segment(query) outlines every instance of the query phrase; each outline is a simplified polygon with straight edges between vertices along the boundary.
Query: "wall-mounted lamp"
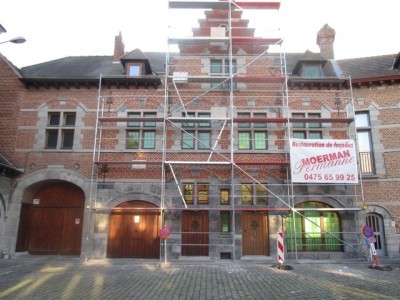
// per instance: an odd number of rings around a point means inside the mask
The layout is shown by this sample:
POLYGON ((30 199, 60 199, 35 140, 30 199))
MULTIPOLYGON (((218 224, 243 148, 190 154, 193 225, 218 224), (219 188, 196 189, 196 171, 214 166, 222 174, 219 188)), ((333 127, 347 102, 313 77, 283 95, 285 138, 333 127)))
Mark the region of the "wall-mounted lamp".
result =
POLYGON ((16 37, 9 40, 0 42, 0 44, 3 44, 8 42, 18 44, 25 43, 26 41, 26 39, 24 37, 20 36, 18 37, 16 37))
POLYGON ((134 218, 134 223, 136 223, 136 224, 140 222, 140 216, 139 215, 135 215, 134 218))

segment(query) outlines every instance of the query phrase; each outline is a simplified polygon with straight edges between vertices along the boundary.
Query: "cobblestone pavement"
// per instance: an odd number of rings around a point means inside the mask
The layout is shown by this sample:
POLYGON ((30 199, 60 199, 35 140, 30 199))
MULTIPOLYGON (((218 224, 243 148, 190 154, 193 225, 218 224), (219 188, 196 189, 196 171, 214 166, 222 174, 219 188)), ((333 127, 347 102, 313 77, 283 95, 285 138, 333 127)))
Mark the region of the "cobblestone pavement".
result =
POLYGON ((256 261, 210 261, 204 262, 172 261, 168 268, 161 266, 159 261, 118 259, 85 261, 75 257, 41 256, 27 256, 0 261, 0 299, 161 299, 308 299, 400 299, 400 261, 392 261, 383 265, 392 267, 392 271, 383 271, 369 268, 368 261, 306 261, 286 262, 293 270, 285 270, 274 268, 271 263, 256 261))

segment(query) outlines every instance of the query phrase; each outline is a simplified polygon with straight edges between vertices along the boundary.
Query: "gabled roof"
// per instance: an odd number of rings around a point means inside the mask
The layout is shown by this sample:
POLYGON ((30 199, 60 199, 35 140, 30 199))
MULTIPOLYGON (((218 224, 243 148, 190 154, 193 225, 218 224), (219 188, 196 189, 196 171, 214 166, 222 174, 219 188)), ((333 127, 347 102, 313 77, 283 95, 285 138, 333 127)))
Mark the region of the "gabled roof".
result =
POLYGON ((143 53, 140 49, 136 49, 124 55, 121 59, 121 61, 128 60, 148 60, 147 56, 143 54, 143 53))
MULTIPOLYGON (((153 73, 150 60, 140 49, 136 49, 126 54, 120 59, 124 69, 126 69, 126 63, 131 62, 140 62, 144 63, 145 67, 145 75, 149 75, 153 73)), ((165 54, 163 57, 165 61, 165 54)), ((158 67, 158 66, 159 65, 155 66, 158 67)))
POLYGON ((292 74, 297 74, 303 64, 316 64, 321 65, 322 68, 326 63, 328 61, 324 59, 320 54, 321 53, 314 53, 308 50, 302 55, 302 56, 297 59, 297 62, 295 66, 292 70, 292 74))

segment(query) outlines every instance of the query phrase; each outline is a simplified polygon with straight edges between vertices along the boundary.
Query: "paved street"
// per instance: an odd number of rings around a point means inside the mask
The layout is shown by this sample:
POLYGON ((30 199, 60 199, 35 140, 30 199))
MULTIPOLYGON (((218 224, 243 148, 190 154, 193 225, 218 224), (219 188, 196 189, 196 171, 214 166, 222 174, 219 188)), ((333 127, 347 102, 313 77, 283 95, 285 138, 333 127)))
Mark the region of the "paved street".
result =
POLYGON ((382 264, 393 267, 391 271, 370 270, 368 261, 309 261, 287 262, 294 270, 282 270, 272 267, 272 263, 257 261, 198 261, 194 263, 187 261, 172 261, 169 268, 160 268, 160 261, 119 259, 107 260, 91 260, 87 262, 76 257, 42 256, 26 256, 0 261, 0 299, 203 299, 400 299, 400 261, 392 261, 382 264))

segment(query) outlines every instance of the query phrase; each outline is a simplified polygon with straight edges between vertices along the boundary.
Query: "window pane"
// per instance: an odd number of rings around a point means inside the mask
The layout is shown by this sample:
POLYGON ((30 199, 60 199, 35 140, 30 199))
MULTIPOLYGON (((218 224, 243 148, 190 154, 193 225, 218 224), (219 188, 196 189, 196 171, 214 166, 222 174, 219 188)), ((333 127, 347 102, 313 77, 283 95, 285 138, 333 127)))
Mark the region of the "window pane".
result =
MULTIPOLYGON (((199 125, 199 127, 209 127, 211 126, 210 122, 200 122, 199 125)), ((210 118, 210 114, 208 113, 199 113, 199 118, 210 118)))
POLYGON ((302 131, 294 131, 293 133, 293 137, 299 139, 305 139, 306 137, 306 132, 302 131))
POLYGON ((194 149, 194 132, 182 132, 182 149, 194 149))
POLYGON ((142 75, 140 74, 141 69, 139 65, 133 65, 129 66, 129 76, 138 76, 142 75))
MULTIPOLYGON (((154 127, 156 126, 156 122, 144 122, 144 127, 154 127)), ((156 117, 156 113, 150 112, 152 113, 144 113, 144 117, 154 117, 152 118, 156 117)))
MULTIPOLYGON (((182 113, 182 116, 187 118, 191 119, 195 118, 195 113, 191 112, 186 113, 188 114, 182 113)), ((183 125, 181 126, 186 127, 194 127, 194 123, 192 122, 185 122, 181 124, 183 125)))
POLYGON ((139 131, 128 131, 127 134, 127 143, 126 147, 129 149, 138 149, 139 147, 139 131))
POLYGON ((193 204, 194 202, 194 188, 193 184, 184 184, 183 187, 183 195, 185 200, 187 204, 193 204))
POLYGON ((62 148, 65 149, 71 149, 73 148, 73 144, 74 132, 73 130, 65 130, 63 131, 62 132, 62 148))
MULTIPOLYGON (((230 74, 230 70, 229 65, 230 67, 230 61, 231 60, 227 59, 225 61, 225 72, 226 74, 230 74)), ((237 71, 237 62, 234 58, 232 61, 232 73, 236 73, 237 71)))
POLYGON ((73 126, 75 125, 76 115, 75 113, 66 113, 64 116, 65 120, 64 121, 64 125, 67 126, 73 126))
MULTIPOLYGON (((128 113, 128 117, 137 118, 141 117, 139 112, 130 112, 132 113, 128 113)), ((128 126, 131 127, 138 127, 140 126, 140 122, 135 121, 133 122, 128 122, 128 126)))
POLYGON ((303 66, 302 73, 302 77, 311 78, 320 78, 322 74, 320 66, 303 66))
POLYGON ((309 134, 309 139, 322 139, 322 132, 316 131, 310 131, 309 134))
MULTIPOLYGON (((267 127, 267 123, 263 122, 255 122, 254 125, 254 127, 259 128, 263 128, 267 127)), ((266 118, 266 114, 264 113, 254 113, 253 116, 255 118, 266 118)))
POLYGON ((198 193, 197 200, 198 204, 208 204, 208 185, 206 184, 199 184, 197 185, 198 193))
POLYGON ((242 204, 252 204, 252 185, 250 184, 242 184, 241 187, 241 198, 242 204))
POLYGON ((220 229, 221 227, 221 232, 225 233, 229 233, 230 231, 230 212, 226 211, 222 211, 221 213, 220 211, 220 225, 221 223, 220 229))
POLYGON ((60 113, 49 113, 48 125, 51 126, 59 126, 60 124, 60 113))
MULTIPOLYGON (((313 128, 319 128, 321 127, 321 123, 317 123, 312 122, 308 123, 308 127, 313 128)), ((309 113, 308 116, 310 118, 321 118, 321 115, 318 113, 309 113)))
POLYGON ((254 147, 257 150, 263 150, 267 149, 267 133, 265 132, 255 132, 254 135, 255 136, 254 147))
POLYGON ((216 73, 221 74, 222 72, 222 60, 218 59, 212 59, 210 62, 210 73, 216 73))
POLYGON ((324 230, 325 230, 331 234, 325 234, 325 238, 326 248, 325 250, 330 251, 339 251, 341 250, 340 233, 339 220, 338 216, 336 212, 323 212, 323 225, 324 230))
POLYGON ((221 189, 220 192, 220 204, 228 204, 230 203, 229 196, 229 189, 221 189))
POLYGON ((267 204, 267 191, 265 186, 257 184, 256 187, 256 203, 259 204, 267 204))
MULTIPOLYGON (((292 125, 293 128, 303 128, 305 127, 305 123, 298 123, 293 122, 292 125)), ((305 114, 301 113, 293 113, 292 116, 292 118, 305 118, 305 114)))
POLYGON ((366 127, 370 126, 369 115, 369 114, 370 113, 366 112, 355 113, 355 123, 356 127, 366 127))
POLYGON ((320 219, 320 213, 316 211, 308 211, 304 212, 304 214, 305 218, 304 219, 304 235, 307 242, 306 249, 306 250, 311 251, 313 251, 322 250, 321 243, 321 233, 322 229, 319 227, 321 226, 320 219))
POLYGON ((144 137, 143 142, 143 149, 155 149, 155 131, 144 131, 143 133, 144 137))
POLYGON ((47 133, 46 142, 46 148, 53 149, 55 149, 57 147, 58 131, 59 130, 47 130, 46 135, 47 133))
POLYGON ((198 135, 199 140, 198 145, 198 149, 205 149, 209 150, 211 146, 211 133, 209 132, 199 132, 199 137, 198 135))
POLYGON ((239 144, 238 149, 241 150, 247 150, 251 149, 250 132, 240 132, 239 135, 239 144))
MULTIPOLYGON (((251 114, 249 113, 239 113, 237 114, 238 118, 250 118, 251 116, 251 114)), ((251 127, 250 123, 248 122, 245 123, 241 122, 242 123, 238 123, 238 127, 241 128, 247 128, 251 127)))

